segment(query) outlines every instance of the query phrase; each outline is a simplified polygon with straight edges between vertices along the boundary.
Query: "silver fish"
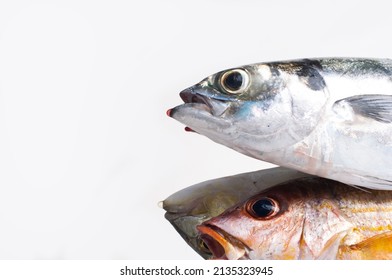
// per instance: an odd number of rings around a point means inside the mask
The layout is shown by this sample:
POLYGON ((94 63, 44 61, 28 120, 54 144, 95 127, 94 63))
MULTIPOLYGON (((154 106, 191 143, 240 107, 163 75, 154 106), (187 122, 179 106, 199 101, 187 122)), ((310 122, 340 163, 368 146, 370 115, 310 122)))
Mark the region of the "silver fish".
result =
POLYGON ((392 190, 392 60, 382 59, 339 58, 323 58, 253 64, 223 71, 210 76, 179 94, 185 103, 168 111, 168 115, 184 124, 194 131, 206 136, 212 140, 252 157, 307 173, 343 182, 347 184, 376 189, 392 190))
POLYGON ((173 194, 164 200, 162 205, 166 212, 165 217, 189 245, 199 254, 206 259, 212 258, 212 254, 210 250, 201 239, 196 227, 203 222, 222 213, 227 209, 257 193, 274 185, 294 179, 305 177, 309 177, 309 175, 296 171, 284 168, 272 168, 263 170, 235 175, 206 181, 194 185, 181 190, 173 194))

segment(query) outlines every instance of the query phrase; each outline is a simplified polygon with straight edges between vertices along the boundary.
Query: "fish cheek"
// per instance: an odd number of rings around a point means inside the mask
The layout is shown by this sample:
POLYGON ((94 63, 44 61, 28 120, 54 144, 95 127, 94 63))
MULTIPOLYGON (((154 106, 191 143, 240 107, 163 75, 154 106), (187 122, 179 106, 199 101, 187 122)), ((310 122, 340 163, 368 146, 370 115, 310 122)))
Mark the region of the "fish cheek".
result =
POLYGON ((295 259, 298 254, 298 250, 297 246, 300 234, 300 228, 297 217, 296 217, 289 212, 286 212, 281 215, 266 221, 254 221, 255 225, 249 235, 247 242, 252 249, 252 257, 256 259, 295 259))
POLYGON ((291 104, 285 100, 288 98, 283 97, 279 94, 261 100, 247 101, 232 107, 230 113, 234 115, 233 119, 237 128, 241 131, 250 135, 267 136, 273 135, 286 126, 291 114, 291 104))
POLYGON ((252 77, 250 85, 244 92, 236 96, 237 101, 232 101, 229 107, 222 116, 222 118, 231 119, 237 130, 248 135, 267 136, 272 136, 286 126, 292 113, 291 97, 286 87, 284 79, 281 76, 279 71, 273 67, 268 67, 264 65, 253 69, 247 69, 252 77), (268 70, 269 74, 267 78, 265 75, 260 74, 260 69, 268 70))

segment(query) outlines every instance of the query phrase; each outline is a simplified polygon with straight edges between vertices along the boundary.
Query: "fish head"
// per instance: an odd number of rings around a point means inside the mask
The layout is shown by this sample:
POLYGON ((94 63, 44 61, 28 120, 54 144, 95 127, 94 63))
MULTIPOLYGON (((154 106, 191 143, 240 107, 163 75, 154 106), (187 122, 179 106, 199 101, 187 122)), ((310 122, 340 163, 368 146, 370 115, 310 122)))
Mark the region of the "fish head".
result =
POLYGON ((212 257, 212 253, 206 246, 205 242, 201 239, 197 229, 197 226, 210 219, 219 215, 229 208, 259 192, 273 185, 296 178, 308 176, 304 174, 290 169, 280 167, 239 174, 210 180, 196 184, 178 191, 171 195, 163 201, 162 206, 166 210, 165 217, 173 226, 180 235, 186 242, 190 246, 199 254, 204 258, 208 259, 212 257))
POLYGON ((162 207, 166 210, 165 217, 172 225, 186 242, 190 246, 200 255, 207 260, 212 257, 211 251, 206 247, 204 242, 200 237, 197 230, 197 226, 209 219, 220 214, 232 206, 253 194, 257 193, 258 189, 264 186, 264 184, 259 185, 253 182, 259 178, 258 174, 250 173, 243 174, 210 180, 196 184, 181 190, 173 194, 164 200, 162 207))
POLYGON ((228 210, 222 214, 203 223, 198 228, 201 238, 213 254, 213 259, 290 259, 296 252, 293 246, 286 245, 286 240, 297 240, 301 233, 302 222, 304 215, 304 207, 301 202, 295 194, 289 196, 287 193, 277 192, 268 190, 248 199, 244 202, 228 210))
POLYGON ((274 151, 295 143, 302 139, 313 130, 321 114, 320 110, 326 102, 325 82, 314 63, 299 61, 298 62, 264 63, 248 65, 219 72, 182 91, 179 95, 185 103, 168 111, 168 115, 184 124, 194 131, 206 136, 214 141, 249 155, 254 151, 274 151))
POLYGON ((227 210, 222 214, 202 223, 198 228, 200 237, 212 253, 212 259, 299 259, 332 258, 336 257, 337 250, 344 233, 350 228, 351 224, 339 215, 339 210, 330 200, 321 186, 325 179, 317 178, 301 178, 271 188, 257 194, 227 210))

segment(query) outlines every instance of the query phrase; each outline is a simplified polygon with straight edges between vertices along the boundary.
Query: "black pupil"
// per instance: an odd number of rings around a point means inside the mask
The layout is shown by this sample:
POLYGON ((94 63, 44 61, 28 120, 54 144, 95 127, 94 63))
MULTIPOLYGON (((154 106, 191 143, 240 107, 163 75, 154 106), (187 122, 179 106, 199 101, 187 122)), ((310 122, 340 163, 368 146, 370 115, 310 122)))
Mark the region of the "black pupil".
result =
POLYGON ((252 209, 256 216, 257 215, 259 217, 267 217, 273 213, 275 209, 275 205, 274 204, 270 199, 264 198, 257 201, 252 205, 252 209))
POLYGON ((235 91, 241 88, 243 81, 243 79, 241 73, 237 72, 232 72, 225 77, 224 85, 229 89, 235 91))

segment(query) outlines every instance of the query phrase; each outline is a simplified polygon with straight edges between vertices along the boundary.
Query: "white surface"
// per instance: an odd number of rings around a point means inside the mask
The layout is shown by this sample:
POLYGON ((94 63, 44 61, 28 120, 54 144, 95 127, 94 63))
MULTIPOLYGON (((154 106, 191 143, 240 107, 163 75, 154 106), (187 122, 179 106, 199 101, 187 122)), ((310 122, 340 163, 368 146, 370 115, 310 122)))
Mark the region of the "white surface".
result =
POLYGON ((49 260, 25 261, 4 260, 0 262, 1 266, 0 275, 1 279, 14 280, 54 280, 84 279, 105 280, 141 279, 145 280, 168 279, 197 280, 220 279, 243 279, 252 280, 267 279, 271 280, 290 279, 295 275, 299 276, 301 280, 325 280, 345 278, 359 280, 384 279, 386 272, 390 271, 390 261, 355 261, 321 260, 316 262, 311 260, 291 261, 279 260, 258 262, 247 260, 225 262, 217 260, 206 261, 201 260, 118 260, 104 261, 100 260, 74 261, 53 261, 49 260))
POLYGON ((181 103, 178 93, 208 75, 226 68, 263 61, 310 57, 340 56, 375 57, 392 57, 390 30, 392 23, 388 2, 372 1, 362 5, 357 1, 231 1, 225 0, 169 1, 77 1, 0 1, 0 259, 201 259, 187 245, 164 218, 164 212, 156 204, 179 189, 209 179, 264 168, 269 165, 241 155, 194 133, 184 133, 182 125, 164 115, 166 110, 181 103))

